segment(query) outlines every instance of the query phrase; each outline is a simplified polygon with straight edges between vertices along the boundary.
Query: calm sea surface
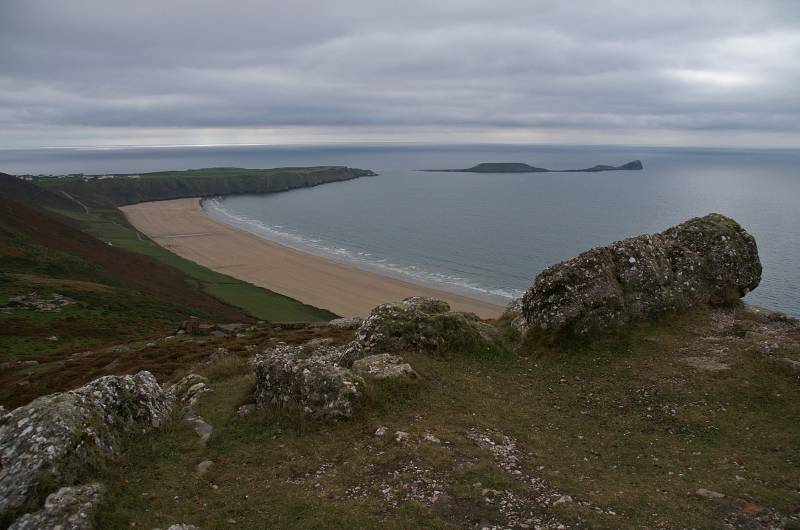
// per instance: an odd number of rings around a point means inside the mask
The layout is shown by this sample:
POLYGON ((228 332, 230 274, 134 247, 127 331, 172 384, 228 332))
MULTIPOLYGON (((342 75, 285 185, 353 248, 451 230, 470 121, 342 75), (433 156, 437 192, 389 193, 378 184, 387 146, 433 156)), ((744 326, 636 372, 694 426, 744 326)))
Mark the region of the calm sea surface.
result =
POLYGON ((345 165, 375 170, 379 176, 266 196, 234 196, 207 202, 207 210, 215 217, 281 243, 378 272, 501 302, 520 295, 544 267, 572 256, 588 248, 645 232, 656 232, 694 216, 717 212, 733 217, 756 237, 765 271, 761 286, 747 298, 750 302, 800 316, 800 151, 671 149, 638 147, 496 146, 371 146, 331 147, 232 147, 93 149, 0 150, 0 171, 19 173, 94 173, 137 172, 217 166, 262 167, 317 165, 345 165), (645 171, 588 173, 509 174, 427 173, 416 169, 468 167, 481 162, 524 162, 553 169, 624 163, 634 159, 642 159, 645 171))

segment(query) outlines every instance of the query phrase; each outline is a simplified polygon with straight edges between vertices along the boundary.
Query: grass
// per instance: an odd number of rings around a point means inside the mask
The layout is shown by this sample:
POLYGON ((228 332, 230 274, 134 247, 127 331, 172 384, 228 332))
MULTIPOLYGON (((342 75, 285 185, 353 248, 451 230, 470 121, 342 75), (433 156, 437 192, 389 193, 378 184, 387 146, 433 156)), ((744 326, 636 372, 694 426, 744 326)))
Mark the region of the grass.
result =
POLYGON ((269 321, 320 321, 329 320, 336 317, 333 313, 307 305, 290 298, 213 271, 181 257, 158 245, 131 227, 120 211, 114 208, 91 208, 90 213, 74 212, 59 210, 55 211, 77 222, 82 230, 100 240, 124 249, 152 257, 183 272, 203 290, 221 301, 242 309, 257 319, 269 321))
MULTIPOLYGON (((762 323, 750 314, 727 315, 704 309, 655 324, 644 323, 622 334, 558 349, 538 346, 517 354, 451 356, 442 360, 411 353, 404 355, 421 376, 418 383, 372 386, 353 420, 334 424, 315 424, 290 414, 273 411, 240 418, 233 411, 251 399, 254 382, 249 366, 237 361, 205 369, 214 391, 202 397, 199 413, 216 428, 206 448, 183 423, 158 435, 134 439, 126 455, 98 477, 112 487, 98 519, 102 528, 158 527, 181 521, 205 528, 246 528, 447 528, 503 523, 503 512, 491 496, 513 494, 523 510, 546 519, 595 528, 644 527, 724 528, 729 523, 740 527, 756 509, 791 514, 797 510, 800 467, 795 445, 800 436, 800 403, 797 399, 798 376, 757 350, 757 340, 746 337, 762 323), (505 435, 515 440, 522 476, 511 473, 465 434, 471 430, 488 433, 500 443, 505 435), (538 493, 523 476, 539 477, 552 490, 592 504, 596 509, 569 502, 550 507, 531 501, 538 493), (730 368, 717 371, 693 368, 688 362, 698 356, 714 357, 730 368), (373 433, 380 425, 410 433, 409 442, 397 444, 391 435, 376 437, 373 433), (736 502, 715 502, 690 494, 701 487, 721 492, 736 502), (209 458, 215 464, 203 478, 194 476, 195 465, 209 458), (403 494, 418 488, 426 493, 418 500, 403 500, 403 494), (443 440, 441 444, 424 441, 427 432, 443 440)), ((777 354, 792 354, 800 343, 797 331, 777 354)))

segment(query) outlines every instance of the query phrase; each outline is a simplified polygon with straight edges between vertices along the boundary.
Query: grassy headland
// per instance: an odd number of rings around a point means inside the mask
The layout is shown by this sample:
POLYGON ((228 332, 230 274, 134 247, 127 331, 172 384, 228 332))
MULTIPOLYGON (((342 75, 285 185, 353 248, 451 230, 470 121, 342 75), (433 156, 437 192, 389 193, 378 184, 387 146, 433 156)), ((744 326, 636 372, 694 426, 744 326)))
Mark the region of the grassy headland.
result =
POLYGON ((35 358, 121 341, 161 334, 175 328, 176 323, 192 314, 215 321, 309 321, 328 320, 336 315, 199 266, 162 248, 131 227, 116 205, 135 201, 232 193, 279 191, 368 175, 372 172, 335 167, 252 170, 225 168, 143 174, 136 178, 85 179, 80 177, 38 179, 35 185, 0 173, 0 303, 18 295, 36 292, 45 297, 56 292, 73 298, 79 303, 53 313, 18 310, 0 313, 0 346, 5 356, 35 358))
POLYGON ((261 169, 227 168, 209 168, 192 170, 116 175, 112 178, 91 177, 42 178, 36 182, 46 189, 73 197, 90 207, 94 205, 119 206, 143 202, 192 197, 205 197, 249 193, 270 193, 375 175, 372 171, 338 166, 320 166, 316 167, 261 169))

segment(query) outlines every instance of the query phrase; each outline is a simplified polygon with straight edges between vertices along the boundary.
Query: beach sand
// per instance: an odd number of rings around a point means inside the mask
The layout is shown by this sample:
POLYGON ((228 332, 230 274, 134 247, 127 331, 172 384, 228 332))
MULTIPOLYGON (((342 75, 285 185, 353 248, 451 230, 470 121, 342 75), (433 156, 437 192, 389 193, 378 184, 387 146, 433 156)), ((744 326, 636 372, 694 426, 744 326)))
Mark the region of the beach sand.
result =
POLYGON ((179 255, 208 268, 343 316, 366 316, 372 308, 382 303, 401 300, 410 296, 429 296, 447 301, 454 310, 472 312, 483 318, 496 318, 503 312, 503 306, 445 291, 437 290, 362 270, 277 244, 210 218, 202 208, 199 199, 191 198, 135 204, 121 208, 132 225, 162 246, 179 255))

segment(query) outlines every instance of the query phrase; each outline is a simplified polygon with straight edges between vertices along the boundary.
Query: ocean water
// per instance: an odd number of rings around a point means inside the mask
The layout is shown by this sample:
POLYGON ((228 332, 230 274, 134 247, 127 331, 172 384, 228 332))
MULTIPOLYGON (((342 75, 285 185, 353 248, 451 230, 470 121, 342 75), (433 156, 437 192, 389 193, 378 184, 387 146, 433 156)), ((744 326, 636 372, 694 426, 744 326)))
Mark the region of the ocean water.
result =
POLYGON ((349 145, 320 147, 220 147, 81 150, 0 150, 0 171, 19 173, 107 173, 222 166, 263 167, 334 164, 373 169, 379 176, 266 196, 247 195, 219 198, 206 202, 206 210, 214 217, 275 241, 369 270, 503 303, 524 292, 543 268, 594 246, 646 232, 657 232, 689 218, 715 211, 733 217, 756 237, 764 269, 762 284, 746 298, 752 303, 800 316, 800 151, 696 149, 638 147, 349 145), (644 171, 585 173, 503 174, 429 173, 418 169, 467 167, 482 162, 524 162, 553 169, 622 163, 641 158, 644 171))

